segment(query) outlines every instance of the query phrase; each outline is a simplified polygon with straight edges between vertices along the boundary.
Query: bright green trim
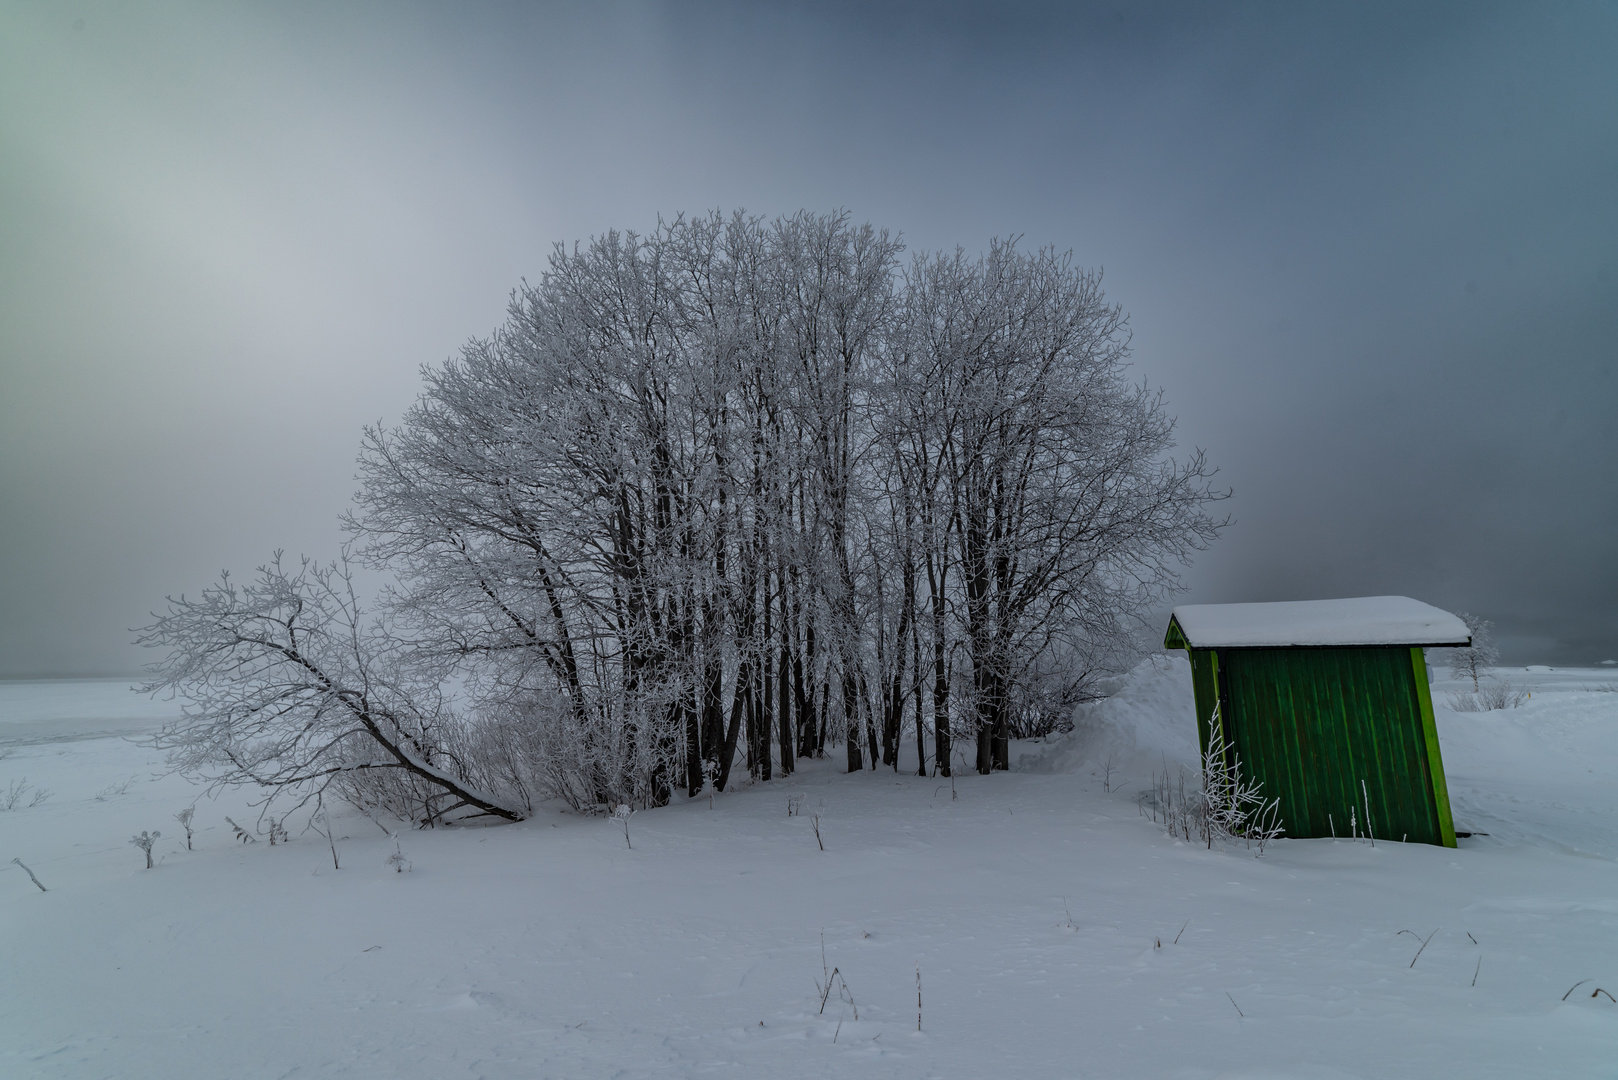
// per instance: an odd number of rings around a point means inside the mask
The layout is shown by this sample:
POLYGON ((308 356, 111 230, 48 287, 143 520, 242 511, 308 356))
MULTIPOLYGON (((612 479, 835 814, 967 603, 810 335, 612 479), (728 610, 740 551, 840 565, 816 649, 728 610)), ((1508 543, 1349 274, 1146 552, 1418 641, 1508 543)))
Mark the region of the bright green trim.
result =
POLYGON ((1421 647, 1412 647, 1410 651, 1431 779, 1443 846, 1454 848, 1457 844, 1429 689, 1424 651, 1421 647))
POLYGON ((1175 618, 1171 614, 1171 619, 1166 631, 1164 642, 1164 647, 1170 649, 1184 649, 1190 652, 1190 646, 1175 618))

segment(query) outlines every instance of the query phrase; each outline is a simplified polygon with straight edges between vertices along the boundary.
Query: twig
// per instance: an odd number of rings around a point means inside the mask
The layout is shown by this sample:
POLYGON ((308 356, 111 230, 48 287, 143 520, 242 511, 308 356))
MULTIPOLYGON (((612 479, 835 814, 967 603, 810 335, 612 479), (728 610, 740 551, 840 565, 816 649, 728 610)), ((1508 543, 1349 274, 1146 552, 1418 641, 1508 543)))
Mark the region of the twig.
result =
POLYGON ((1481 966, 1481 955, 1475 968, 1474 977, 1470 986, 1475 987, 1481 966))
POLYGON ((48 891, 39 880, 32 870, 22 863, 19 858, 13 858, 12 862, 24 869, 35 885, 43 892, 48 891))
POLYGON ((1424 950, 1427 944, 1437 932, 1437 929, 1428 935, 1427 939, 1423 939, 1416 933, 1406 929, 1400 931, 1398 935, 1409 934, 1421 942, 1421 946, 1409 965, 1412 969, 1415 962, 1424 950))
POLYGON ((823 853, 825 850, 824 845, 819 826, 819 814, 811 814, 812 826, 820 849, 823 853))
POLYGON ((1601 988, 1598 988, 1589 996, 1593 999, 1600 995, 1604 995, 1608 997, 1610 1002, 1618 1004, 1618 999, 1613 998, 1613 995, 1601 988))
POLYGON ((334 870, 340 870, 339 858, 334 839, 334 830, 328 814, 322 809, 318 815, 325 821, 325 832, 322 834, 320 828, 314 825, 314 817, 311 817, 309 824, 318 835, 324 835, 328 840, 333 860, 334 870))
POLYGON ((922 1029, 922 989, 920 967, 918 960, 916 971, 917 995, 918 1018, 917 1027, 919 1033, 922 1029))
POLYGON ((1587 978, 1576 983, 1566 992, 1561 1000, 1565 1002, 1574 989, 1592 980, 1587 978))
MULTIPOLYGON (((824 929, 821 933, 821 944, 824 984, 817 980, 815 983, 817 990, 821 995, 819 1014, 823 1015, 835 979, 837 984, 840 999, 853 1009, 854 1020, 858 1021, 858 1008, 846 981, 837 967, 831 967, 828 973, 824 944, 824 929)), ((918 963, 918 988, 919 986, 919 961, 918 963)))
POLYGON ((1428 935, 1427 939, 1423 940, 1422 944, 1417 953, 1413 958, 1409 966, 1413 968, 1416 961, 1438 931, 1436 927, 1433 932, 1428 935))
POLYGON ((1172 944, 1177 944, 1183 934, 1184 930, 1189 924, 1189 917, 1182 926, 1181 931, 1176 936, 1172 944))
POLYGON ((817 989, 821 989, 821 1001, 819 1014, 823 1015, 824 1009, 826 1004, 829 999, 829 995, 832 984, 831 980, 833 977, 840 978, 840 969, 833 967, 830 972, 823 987, 817 984, 817 989))
POLYGON ((1245 1015, 1236 1003, 1232 995, 1227 990, 1227 997, 1235 1008, 1238 1013, 1239 1017, 1245 1018, 1245 1015))

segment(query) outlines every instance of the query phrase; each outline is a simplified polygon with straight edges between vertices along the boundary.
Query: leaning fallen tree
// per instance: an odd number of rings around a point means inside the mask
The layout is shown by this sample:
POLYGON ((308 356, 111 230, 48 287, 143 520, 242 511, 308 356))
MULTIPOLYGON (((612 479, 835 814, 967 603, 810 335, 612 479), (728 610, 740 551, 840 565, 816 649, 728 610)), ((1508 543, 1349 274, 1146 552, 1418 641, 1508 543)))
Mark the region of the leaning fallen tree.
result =
POLYGON ((233 583, 228 573, 196 599, 170 598, 167 610, 139 632, 139 643, 167 651, 141 690, 154 694, 168 692, 187 701, 180 718, 161 729, 153 739, 175 768, 215 789, 244 786, 266 792, 265 803, 290 796, 293 808, 320 803, 330 791, 360 805, 373 804, 423 824, 435 824, 460 811, 514 821, 526 817, 531 807, 485 790, 476 766, 456 750, 465 728, 443 694, 443 672, 410 652, 409 645, 378 622, 365 623, 346 564, 318 566, 306 559, 290 573, 278 553, 248 584, 233 583))

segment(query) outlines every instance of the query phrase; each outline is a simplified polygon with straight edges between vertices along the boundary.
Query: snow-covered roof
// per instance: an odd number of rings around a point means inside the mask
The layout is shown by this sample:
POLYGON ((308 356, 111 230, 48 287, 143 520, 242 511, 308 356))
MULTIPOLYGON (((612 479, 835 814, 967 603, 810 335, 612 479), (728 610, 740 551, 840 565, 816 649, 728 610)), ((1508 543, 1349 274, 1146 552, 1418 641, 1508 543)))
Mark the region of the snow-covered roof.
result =
POLYGON ((1325 600, 1258 603, 1183 605, 1173 609, 1172 621, 1193 648, 1388 645, 1431 646, 1462 646, 1470 644, 1470 634, 1458 616, 1405 596, 1382 596, 1325 600))

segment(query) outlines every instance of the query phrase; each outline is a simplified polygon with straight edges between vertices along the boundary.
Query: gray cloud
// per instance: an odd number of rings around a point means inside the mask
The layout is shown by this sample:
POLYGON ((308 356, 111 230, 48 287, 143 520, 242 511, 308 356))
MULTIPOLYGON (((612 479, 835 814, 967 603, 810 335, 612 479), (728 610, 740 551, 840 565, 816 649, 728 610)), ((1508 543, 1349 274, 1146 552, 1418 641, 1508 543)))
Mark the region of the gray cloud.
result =
POLYGON ((1618 325, 1618 15, 1612 5, 1462 5, 1386 6, 938 8, 640 6, 559 10, 76 5, 0 7, 0 675, 130 670, 140 659, 125 633, 168 593, 196 589, 224 565, 246 571, 274 547, 333 554, 361 423, 396 417, 416 392, 417 371, 498 322, 510 287, 541 272, 550 243, 714 206, 770 213, 836 206, 903 233, 912 249, 981 245, 1014 232, 1107 268, 1109 295, 1131 311, 1137 371, 1167 391, 1185 442, 1206 447, 1235 491, 1236 527, 1186 576, 1193 600, 1214 601, 1400 592, 1494 617, 1514 660, 1568 662, 1618 657, 1618 583, 1609 540, 1618 530, 1614 367, 1618 325))

